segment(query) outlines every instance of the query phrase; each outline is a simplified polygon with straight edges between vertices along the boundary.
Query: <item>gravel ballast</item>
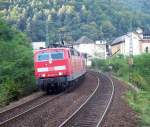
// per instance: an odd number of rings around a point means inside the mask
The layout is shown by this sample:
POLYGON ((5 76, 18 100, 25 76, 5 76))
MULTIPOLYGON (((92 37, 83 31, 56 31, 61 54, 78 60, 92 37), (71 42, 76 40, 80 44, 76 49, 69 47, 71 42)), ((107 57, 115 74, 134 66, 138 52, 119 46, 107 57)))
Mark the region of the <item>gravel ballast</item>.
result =
POLYGON ((121 81, 118 80, 113 78, 113 80, 115 88, 115 93, 113 101, 111 106, 103 123, 102 127, 138 127, 139 121, 138 122, 138 117, 137 115, 133 110, 127 103, 123 98, 123 97, 128 90, 128 89, 132 89, 131 88, 121 81))
POLYGON ((92 74, 87 74, 84 81, 83 81, 79 87, 69 93, 67 93, 53 101, 48 103, 32 112, 16 120, 11 122, 12 123, 7 124, 7 127, 53 127, 58 126, 75 111, 89 96, 95 89, 97 85, 97 79, 96 77, 91 75, 92 74))

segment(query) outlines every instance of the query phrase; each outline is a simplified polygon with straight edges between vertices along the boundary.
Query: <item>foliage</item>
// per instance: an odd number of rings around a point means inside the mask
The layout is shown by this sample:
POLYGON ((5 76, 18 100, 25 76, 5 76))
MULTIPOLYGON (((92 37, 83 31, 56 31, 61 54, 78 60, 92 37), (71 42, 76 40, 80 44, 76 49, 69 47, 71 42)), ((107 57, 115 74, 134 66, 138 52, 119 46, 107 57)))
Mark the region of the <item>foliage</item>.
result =
MULTIPOLYGON (((145 54, 137 56, 136 56, 132 59, 134 59, 134 64, 131 71, 133 72, 133 77, 132 81, 133 85, 135 85, 141 89, 146 90, 150 90, 150 86, 148 85, 146 85, 150 83, 150 62, 149 64, 150 58, 150 54, 145 54)), ((118 56, 113 57, 109 60, 100 60, 94 59, 93 62, 92 66, 99 66, 97 67, 104 71, 105 70, 107 70, 108 66, 110 66, 112 67, 112 71, 115 75, 120 77, 127 81, 128 81, 129 70, 129 66, 127 62, 128 58, 129 57, 124 57, 120 55, 118 56)))
POLYGON ((110 59, 104 60, 97 59, 93 59, 92 64, 93 67, 96 67, 102 70, 103 71, 110 71, 110 70, 114 72, 115 75, 122 77, 126 79, 127 79, 128 71, 128 67, 126 58, 125 60, 124 57, 120 55, 121 56, 114 57, 110 59), (127 74, 125 75, 123 74, 127 74))
MULTIPOLYGON (((146 82, 146 84, 149 84, 150 82, 150 54, 144 54, 141 56, 137 56, 134 58, 135 66, 136 67, 134 67, 136 72, 142 76, 146 82)), ((149 85, 149 89, 150 91, 150 87, 149 85)))
POLYGON ((107 61, 100 59, 99 59, 96 58, 92 60, 92 67, 96 68, 94 69, 99 69, 103 71, 108 70, 107 61))
POLYGON ((142 91, 138 93, 135 93, 130 91, 130 93, 129 91, 126 95, 127 101, 128 101, 130 106, 137 112, 140 114, 139 116, 141 120, 141 126, 150 126, 150 103, 149 99, 150 101, 150 96, 149 91, 142 91))
POLYGON ((117 56, 119 57, 115 57, 110 60, 111 65, 112 67, 112 71, 118 75, 116 76, 123 76, 124 74, 128 74, 128 67, 126 59, 123 58, 123 56, 117 56))
POLYGON ((20 32, 9 26, 2 21, 0 21, 0 104, 4 104, 8 102, 26 94, 27 94, 32 91, 36 88, 35 86, 33 72, 33 54, 31 44, 28 42, 30 42, 23 33, 20 32), (32 88, 30 89, 27 88, 32 88))
POLYGON ((150 3, 150 1, 146 0, 129 0, 123 1, 125 0, 120 0, 120 3, 126 6, 130 9, 140 11, 147 13, 150 13, 150 7, 149 9, 150 3))
MULTIPOLYGON (((16 1, 11 1, 10 5, 3 9, 3 18, 10 24, 15 26, 21 30, 21 31, 26 32, 29 37, 30 37, 32 41, 45 41, 47 36, 49 36, 49 42, 57 42, 60 38, 59 33, 62 28, 67 31, 71 34, 73 39, 76 40, 82 36, 85 35, 94 40, 99 39, 111 40, 117 36, 122 35, 131 30, 133 30, 139 27, 146 28, 150 29, 150 23, 149 6, 145 3, 150 3, 146 0, 137 0, 141 2, 136 2, 136 0, 130 1, 132 0, 127 0, 127 2, 123 0, 64 0, 48 0, 50 1, 44 0, 14 0, 16 1), (48 26, 48 34, 46 34, 47 28, 48 26)), ((65 36, 70 36, 69 34, 65 36)))

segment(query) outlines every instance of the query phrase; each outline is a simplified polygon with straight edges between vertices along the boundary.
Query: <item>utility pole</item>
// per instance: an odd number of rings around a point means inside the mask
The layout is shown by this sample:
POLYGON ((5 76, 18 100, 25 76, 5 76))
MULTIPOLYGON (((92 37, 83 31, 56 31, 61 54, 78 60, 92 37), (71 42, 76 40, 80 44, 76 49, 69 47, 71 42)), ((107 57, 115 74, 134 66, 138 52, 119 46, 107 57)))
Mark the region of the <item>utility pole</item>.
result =
POLYGON ((49 35, 48 24, 49 26, 48 21, 48 17, 46 20, 46 43, 48 46, 49 42, 49 35))
MULTIPOLYGON (((134 85, 133 82, 133 62, 134 64, 133 59, 133 33, 131 32, 129 36, 130 37, 129 46, 129 57, 128 61, 129 67, 129 82, 134 85)), ((136 100, 137 99, 136 94, 133 90, 133 99, 136 100)))
POLYGON ((59 41, 60 44, 64 45, 64 41, 65 33, 66 32, 65 29, 61 28, 59 30, 59 37, 60 43, 59 41))
POLYGON ((132 36, 132 32, 130 33, 131 35, 129 35, 129 40, 130 38, 129 45, 129 56, 128 60, 129 68, 129 82, 133 83, 132 82, 133 78, 133 43, 132 36))

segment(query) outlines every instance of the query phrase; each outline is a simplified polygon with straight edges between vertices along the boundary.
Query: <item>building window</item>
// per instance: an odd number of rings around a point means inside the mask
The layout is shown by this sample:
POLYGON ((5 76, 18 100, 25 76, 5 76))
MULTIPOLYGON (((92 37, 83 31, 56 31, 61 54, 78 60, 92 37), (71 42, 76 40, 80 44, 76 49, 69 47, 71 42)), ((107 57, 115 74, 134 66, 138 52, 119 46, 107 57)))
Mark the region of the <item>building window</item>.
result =
POLYGON ((144 34, 143 37, 143 39, 150 39, 150 34, 144 34))
POLYGON ((148 53, 148 49, 149 50, 147 46, 145 49, 146 53, 148 53))

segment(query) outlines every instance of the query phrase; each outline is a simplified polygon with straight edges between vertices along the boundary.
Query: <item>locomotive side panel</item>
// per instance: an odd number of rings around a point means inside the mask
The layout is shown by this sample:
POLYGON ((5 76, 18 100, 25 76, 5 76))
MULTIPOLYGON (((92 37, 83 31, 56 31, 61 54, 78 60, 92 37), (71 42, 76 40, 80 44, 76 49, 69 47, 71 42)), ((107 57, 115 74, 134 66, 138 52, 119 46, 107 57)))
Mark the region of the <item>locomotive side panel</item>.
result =
POLYGON ((70 63, 71 69, 71 74, 68 78, 68 81, 74 80, 83 75, 84 73, 85 75, 85 70, 84 57, 82 57, 82 54, 81 54, 75 50, 73 49, 70 50, 71 54, 71 60, 70 58, 71 62, 71 65, 70 63))

